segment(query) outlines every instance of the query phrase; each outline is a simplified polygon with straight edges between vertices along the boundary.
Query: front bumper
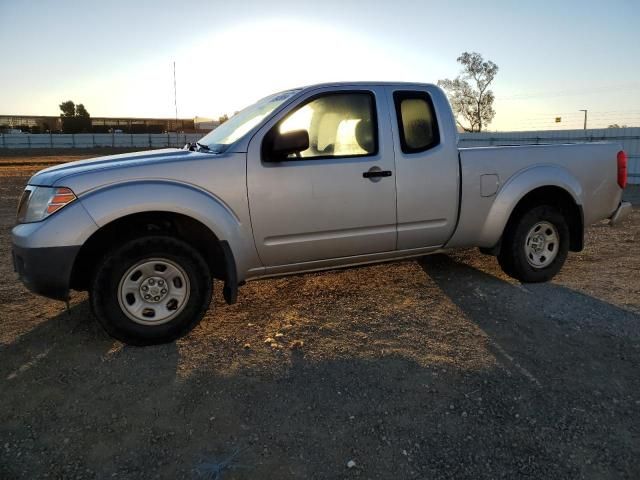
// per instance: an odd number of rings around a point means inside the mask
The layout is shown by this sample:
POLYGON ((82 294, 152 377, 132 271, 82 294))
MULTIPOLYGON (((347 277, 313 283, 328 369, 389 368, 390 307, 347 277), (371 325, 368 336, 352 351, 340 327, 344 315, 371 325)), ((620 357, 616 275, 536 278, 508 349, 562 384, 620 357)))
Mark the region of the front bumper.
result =
POLYGON ((622 222, 630 213, 633 205, 629 202, 621 202, 616 210, 610 218, 610 225, 614 226, 622 222))
POLYGON ((81 247, 79 246, 29 248, 21 247, 13 243, 12 248, 12 253, 14 269, 25 286, 34 293, 58 300, 67 300, 69 295, 71 274, 75 259, 81 247))
POLYGON ((11 233, 14 267, 25 286, 37 294, 60 300, 67 300, 69 293, 73 266, 81 247, 98 228, 79 200, 76 200, 44 220, 39 222, 19 224, 14 227, 11 233))

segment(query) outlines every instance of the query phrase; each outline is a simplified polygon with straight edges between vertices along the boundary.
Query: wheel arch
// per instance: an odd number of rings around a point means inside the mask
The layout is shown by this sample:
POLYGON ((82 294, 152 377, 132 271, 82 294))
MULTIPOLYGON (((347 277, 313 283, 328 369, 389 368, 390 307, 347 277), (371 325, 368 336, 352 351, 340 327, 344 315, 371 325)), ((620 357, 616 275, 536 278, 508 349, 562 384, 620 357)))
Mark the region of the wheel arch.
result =
POLYGON ((545 186, 536 188, 525 195, 520 200, 511 213, 503 231, 503 235, 513 225, 515 221, 532 208, 539 205, 550 205, 558 208, 561 212, 567 222, 569 230, 569 250, 576 252, 583 250, 584 240, 584 217, 582 206, 577 204, 572 196, 565 190, 560 187, 554 186, 545 186))
POLYGON ((168 235, 182 240, 188 243, 202 255, 210 269, 213 277, 225 281, 224 294, 227 303, 235 303, 238 285, 236 263, 232 249, 226 240, 222 240, 206 225, 194 218, 180 213, 169 211, 145 211, 130 214, 117 218, 103 225, 85 241, 77 255, 72 268, 70 287, 76 290, 86 290, 99 263, 113 246, 144 235, 168 235))
POLYGON ((571 251, 582 251, 584 242, 584 213, 582 205, 582 188, 578 180, 564 168, 552 165, 534 167, 524 171, 510 179, 500 191, 487 217, 482 234, 482 244, 483 250, 495 254, 499 253, 501 240, 514 221, 526 211, 534 206, 547 204, 558 207, 563 214, 569 226, 571 251))

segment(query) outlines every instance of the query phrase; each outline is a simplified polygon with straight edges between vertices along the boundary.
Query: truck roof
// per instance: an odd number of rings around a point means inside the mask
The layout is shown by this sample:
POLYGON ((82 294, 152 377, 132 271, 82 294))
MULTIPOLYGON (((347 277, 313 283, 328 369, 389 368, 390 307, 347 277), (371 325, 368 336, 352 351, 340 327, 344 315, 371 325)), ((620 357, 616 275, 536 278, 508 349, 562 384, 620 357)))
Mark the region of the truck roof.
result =
POLYGON ((329 82, 307 85, 299 88, 303 90, 313 89, 321 87, 330 87, 353 86, 390 86, 423 87, 434 87, 435 85, 430 83, 416 82, 390 81, 340 81, 336 82, 329 82))

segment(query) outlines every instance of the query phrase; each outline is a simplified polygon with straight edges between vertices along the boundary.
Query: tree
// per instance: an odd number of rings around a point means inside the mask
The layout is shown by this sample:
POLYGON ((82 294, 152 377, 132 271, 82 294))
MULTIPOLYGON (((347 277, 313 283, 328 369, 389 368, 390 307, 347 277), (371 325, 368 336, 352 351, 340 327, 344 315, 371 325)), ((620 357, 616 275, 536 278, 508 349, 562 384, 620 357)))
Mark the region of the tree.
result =
POLYGON ((89 118, 90 116, 89 112, 86 110, 83 104, 79 104, 77 105, 76 106, 76 111, 75 109, 76 115, 76 116, 80 117, 84 117, 89 118))
POLYGON ((616 123, 615 124, 611 124, 606 128, 628 128, 628 126, 623 124, 624 125, 620 125, 616 123))
POLYGON ((219 125, 223 124, 224 122, 228 121, 229 117, 226 113, 218 118, 219 125))
POLYGON ((76 105, 73 101, 70 100, 60 103, 59 107, 61 111, 62 124, 62 128, 65 133, 76 133, 87 132, 91 130, 91 124, 90 115, 82 103, 76 105))
POLYGON ((75 104, 73 101, 69 100, 69 101, 62 102, 59 106, 59 107, 62 112, 61 117, 74 117, 76 113, 76 109, 75 104))
POLYGON ((464 119, 469 126, 464 126, 457 117, 456 120, 459 126, 468 132, 479 132, 491 122, 495 115, 493 104, 495 98, 493 92, 488 88, 494 79, 498 71, 498 66, 492 61, 485 61, 481 54, 474 52, 464 52, 456 59, 463 67, 460 75, 453 80, 447 79, 438 81, 438 85, 446 91, 455 115, 464 119))

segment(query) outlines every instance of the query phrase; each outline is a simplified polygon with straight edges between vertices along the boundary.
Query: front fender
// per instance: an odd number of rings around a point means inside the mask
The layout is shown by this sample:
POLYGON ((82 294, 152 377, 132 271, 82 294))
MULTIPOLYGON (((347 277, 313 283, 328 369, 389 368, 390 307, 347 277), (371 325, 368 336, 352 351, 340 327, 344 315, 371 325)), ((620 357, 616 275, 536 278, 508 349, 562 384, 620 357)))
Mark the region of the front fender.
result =
POLYGON ((169 212, 181 214, 193 218, 209 228, 220 241, 226 241, 232 249, 237 271, 240 275, 256 265, 257 259, 250 225, 242 222, 226 203, 216 196, 193 185, 163 180, 142 180, 108 185, 88 192, 80 197, 81 202, 98 227, 102 227, 117 219, 133 214, 148 212, 169 212))
POLYGON ((525 195, 538 188, 552 186, 561 188, 571 195, 577 206, 583 206, 583 190, 579 180, 566 169, 557 165, 549 164, 547 165, 539 165, 519 171, 510 178, 498 192, 495 200, 492 204, 480 233, 479 246, 484 247, 493 247, 499 240, 513 211, 525 195))

